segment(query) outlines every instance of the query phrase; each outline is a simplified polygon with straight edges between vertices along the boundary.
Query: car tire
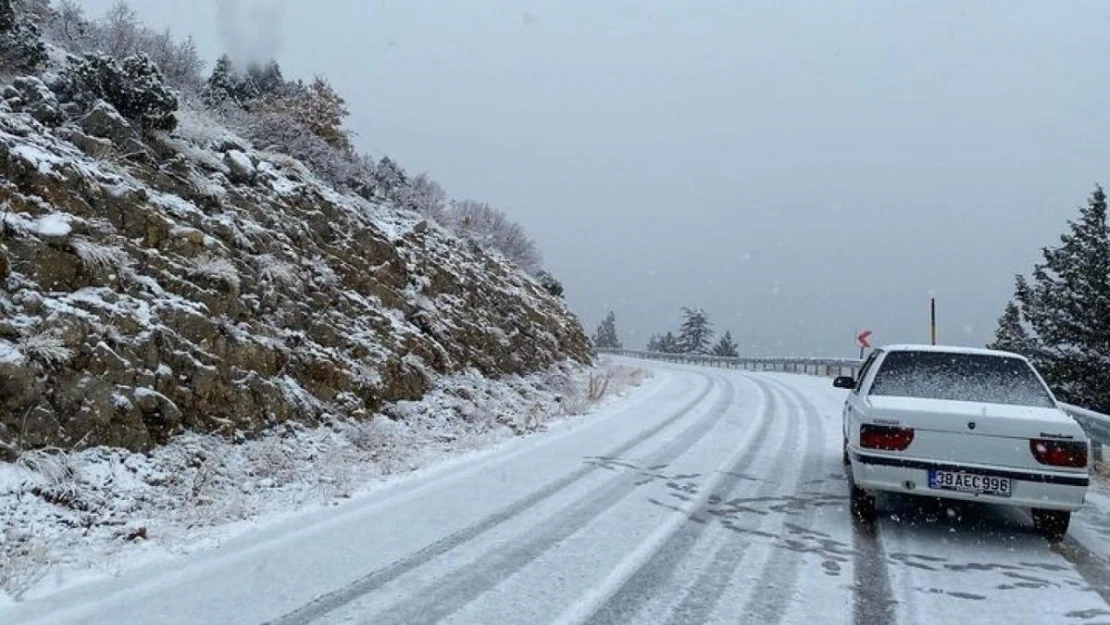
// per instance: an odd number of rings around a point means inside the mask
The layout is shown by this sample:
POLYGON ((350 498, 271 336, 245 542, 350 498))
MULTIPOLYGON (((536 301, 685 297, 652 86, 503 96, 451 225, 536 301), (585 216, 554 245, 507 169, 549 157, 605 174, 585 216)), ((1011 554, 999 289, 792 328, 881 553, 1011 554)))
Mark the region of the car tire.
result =
POLYGON ((844 466, 850 466, 850 458, 847 447, 847 440, 846 437, 843 441, 843 445, 842 460, 844 466))
POLYGON ((852 516, 859 521, 869 523, 874 521, 877 515, 877 503, 875 495, 867 492, 856 486, 853 479, 849 476, 850 488, 849 505, 852 516))
POLYGON ((1070 511, 1051 510, 1039 509, 1032 509, 1032 515, 1034 526, 1039 533, 1050 541, 1058 541, 1062 540, 1067 532, 1070 523, 1071 515, 1070 511))

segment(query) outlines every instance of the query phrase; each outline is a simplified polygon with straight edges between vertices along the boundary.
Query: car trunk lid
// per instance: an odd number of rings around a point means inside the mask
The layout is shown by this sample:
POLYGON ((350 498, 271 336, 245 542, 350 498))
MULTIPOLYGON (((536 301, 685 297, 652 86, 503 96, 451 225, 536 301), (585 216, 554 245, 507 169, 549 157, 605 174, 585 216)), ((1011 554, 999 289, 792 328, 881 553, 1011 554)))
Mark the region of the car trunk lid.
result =
POLYGON ((907 456, 946 462, 1042 469, 1060 469, 1041 464, 1034 458, 1029 441, 1035 439, 1086 441, 1083 431, 1073 419, 1057 408, 1009 405, 889 396, 869 396, 873 423, 911 428, 916 432, 913 441, 905 452, 907 456))

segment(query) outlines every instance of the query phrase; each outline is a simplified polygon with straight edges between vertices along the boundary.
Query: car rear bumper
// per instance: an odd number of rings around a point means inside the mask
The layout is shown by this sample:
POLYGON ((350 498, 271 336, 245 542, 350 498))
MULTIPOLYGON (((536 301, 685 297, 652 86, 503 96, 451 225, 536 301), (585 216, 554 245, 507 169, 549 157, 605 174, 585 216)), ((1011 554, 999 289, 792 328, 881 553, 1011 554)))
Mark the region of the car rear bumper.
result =
POLYGON ((864 453, 852 450, 850 454, 852 475, 857 486, 865 490, 893 492, 914 495, 954 499, 1022 507, 1063 510, 1075 510, 1082 507, 1089 484, 1089 474, 1027 470, 936 462, 882 454, 864 453), (929 488, 929 471, 934 469, 961 472, 1007 478, 1011 479, 1012 491, 1010 497, 929 488))

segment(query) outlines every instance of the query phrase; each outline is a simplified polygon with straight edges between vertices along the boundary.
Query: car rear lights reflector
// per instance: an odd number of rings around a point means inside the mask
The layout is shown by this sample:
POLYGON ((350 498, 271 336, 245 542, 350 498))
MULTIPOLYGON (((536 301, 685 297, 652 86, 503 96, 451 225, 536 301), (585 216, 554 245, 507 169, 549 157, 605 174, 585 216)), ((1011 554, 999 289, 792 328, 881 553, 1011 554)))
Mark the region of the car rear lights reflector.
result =
POLYGON ((892 451, 903 451, 912 443, 914 436, 914 430, 910 428, 864 424, 860 427, 860 445, 864 448, 892 451))
POLYGON ((1035 459, 1042 464, 1061 467, 1084 468, 1088 466, 1088 444, 1084 441, 1064 441, 1044 439, 1030 439, 1030 449, 1035 459))

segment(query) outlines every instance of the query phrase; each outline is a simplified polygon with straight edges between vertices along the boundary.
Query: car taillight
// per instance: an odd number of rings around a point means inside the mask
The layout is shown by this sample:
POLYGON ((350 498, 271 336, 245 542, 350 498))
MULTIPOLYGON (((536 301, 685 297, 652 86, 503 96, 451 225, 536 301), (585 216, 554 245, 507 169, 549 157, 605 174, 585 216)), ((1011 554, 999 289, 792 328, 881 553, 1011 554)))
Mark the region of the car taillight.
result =
POLYGON ((1076 441, 1064 441, 1041 439, 1031 439, 1030 448, 1034 457, 1039 463, 1053 466, 1083 468, 1088 465, 1088 446, 1086 442, 1076 441))
POLYGON ((910 428, 863 424, 860 430, 860 446, 866 448, 893 451, 901 451, 906 449, 914 439, 914 430, 910 428))

